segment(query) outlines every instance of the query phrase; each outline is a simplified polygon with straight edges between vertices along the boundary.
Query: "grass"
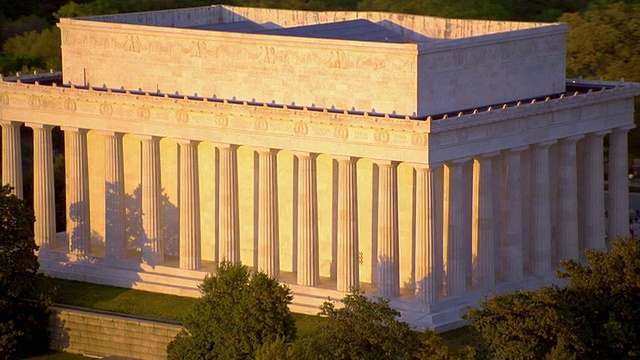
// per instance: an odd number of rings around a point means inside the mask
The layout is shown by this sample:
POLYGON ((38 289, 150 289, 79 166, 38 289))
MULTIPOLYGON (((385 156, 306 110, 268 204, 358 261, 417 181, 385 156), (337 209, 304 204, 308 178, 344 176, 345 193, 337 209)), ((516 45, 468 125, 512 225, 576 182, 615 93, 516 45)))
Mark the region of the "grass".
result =
POLYGON ((54 300, 56 303, 90 308, 99 310, 146 316, 182 322, 187 316, 197 299, 172 295, 154 293, 150 292, 89 283, 69 280, 53 279, 57 290, 54 300))
MULTIPOLYGON (((145 316, 180 322, 184 321, 196 302, 196 298, 184 297, 116 287, 69 280, 57 279, 52 279, 57 289, 54 299, 55 303, 89 308, 104 311, 145 316)), ((298 339, 313 335, 324 319, 317 316, 293 313, 296 323, 298 339)))
MULTIPOLYGON (((162 294, 69 280, 53 279, 55 285, 58 290, 54 299, 55 303, 89 308, 98 310, 152 317, 174 321, 183 322, 198 299, 171 295, 162 294)), ((443 333, 442 335, 447 345, 453 349, 461 349, 467 345, 477 345, 480 340, 480 336, 468 326, 462 328, 443 333)), ((313 335, 325 319, 318 316, 293 313, 296 322, 297 334, 299 340, 313 335)), ((68 357, 56 357, 54 353, 51 357, 41 357, 36 359, 72 359, 68 357)), ((62 356, 71 354, 60 354, 62 356)))

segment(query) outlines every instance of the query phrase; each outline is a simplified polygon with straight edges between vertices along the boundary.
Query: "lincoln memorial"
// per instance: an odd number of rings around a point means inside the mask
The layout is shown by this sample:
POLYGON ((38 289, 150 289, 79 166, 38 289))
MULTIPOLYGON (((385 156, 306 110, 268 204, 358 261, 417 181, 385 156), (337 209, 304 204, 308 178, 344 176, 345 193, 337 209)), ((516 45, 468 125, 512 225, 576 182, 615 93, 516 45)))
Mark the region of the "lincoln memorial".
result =
POLYGON ((0 79, 0 123, 2 127, 2 183, 11 183, 17 196, 23 196, 22 145, 31 146, 20 134, 32 134, 35 234, 42 271, 52 276, 188 296, 199 296, 198 285, 220 260, 239 261, 289 284, 294 294, 292 311, 315 314, 327 297, 338 300, 355 287, 371 296, 388 298, 409 324, 443 330, 460 325, 465 308, 490 292, 536 287, 553 281, 560 259, 580 258, 585 248, 605 249, 609 239, 628 235, 627 132, 634 127, 634 96, 640 95, 640 83, 565 79, 566 24, 462 20, 376 12, 319 12, 216 6, 141 13, 60 19, 63 71, 0 79), (65 155, 66 231, 55 228, 54 156, 65 155), (64 151, 53 148, 52 133, 64 132, 64 151), (609 141, 608 170, 603 159, 603 137, 609 141))

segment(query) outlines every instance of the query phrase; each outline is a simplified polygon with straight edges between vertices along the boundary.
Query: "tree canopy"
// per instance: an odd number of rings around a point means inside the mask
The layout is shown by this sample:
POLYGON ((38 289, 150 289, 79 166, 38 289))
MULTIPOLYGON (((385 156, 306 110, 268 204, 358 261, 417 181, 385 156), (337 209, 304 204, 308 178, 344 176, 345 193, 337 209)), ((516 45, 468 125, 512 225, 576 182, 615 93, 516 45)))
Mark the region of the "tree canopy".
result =
POLYGON ((574 260, 564 261, 557 276, 567 282, 565 286, 546 286, 536 291, 526 290, 508 294, 494 295, 482 301, 479 309, 471 309, 466 317, 484 338, 495 359, 624 359, 640 357, 640 268, 640 239, 636 238, 614 240, 611 250, 607 252, 592 250, 587 251, 588 265, 574 260))
POLYGON ((25 205, 24 201, 11 194, 11 189, 8 185, 0 186, 0 359, 16 359, 48 348, 48 335, 46 331, 47 315, 47 307, 51 300, 53 290, 47 278, 43 274, 38 273, 39 265, 35 252, 38 248, 34 242, 33 226, 35 219, 32 211, 25 205))
POLYGON ((287 342, 294 341, 296 333, 295 323, 288 307, 292 299, 290 289, 264 273, 250 270, 247 266, 222 262, 217 268, 215 274, 207 275, 200 287, 202 296, 185 322, 184 329, 168 347, 169 359, 253 359, 257 350, 264 344, 274 342, 279 338, 287 342))

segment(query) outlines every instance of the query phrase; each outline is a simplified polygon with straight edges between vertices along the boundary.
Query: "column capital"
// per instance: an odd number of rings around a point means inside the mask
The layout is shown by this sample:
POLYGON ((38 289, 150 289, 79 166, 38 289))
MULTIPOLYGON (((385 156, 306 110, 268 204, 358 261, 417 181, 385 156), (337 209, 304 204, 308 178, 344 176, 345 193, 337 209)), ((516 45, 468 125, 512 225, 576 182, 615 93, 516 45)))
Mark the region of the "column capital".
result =
POLYGON ((142 134, 136 134, 135 137, 144 142, 158 142, 163 138, 157 136, 142 134))
POLYGON ((463 157, 461 158, 454 159, 448 160, 445 163, 445 164, 458 166, 468 162, 472 160, 472 157, 463 157))
POLYGON ((432 171, 439 167, 443 165, 443 163, 428 163, 430 164, 422 163, 405 163, 412 167, 416 170, 430 170, 432 171))
POLYGON ((612 132, 627 132, 635 128, 636 127, 634 124, 631 124, 627 125, 611 129, 612 132))
POLYGON ((89 129, 82 128, 76 127, 61 127, 61 130, 65 132, 74 132, 86 134, 89 130, 89 129))
POLYGON ((299 151, 291 151, 292 154, 298 158, 309 158, 313 159, 317 158, 320 154, 311 152, 299 151))
POLYGON ((214 142, 213 145, 217 148, 221 150, 235 150, 241 146, 239 145, 226 143, 222 143, 214 142))
POLYGON ((277 155, 277 154, 281 149, 272 148, 268 147, 253 147, 254 151, 258 153, 259 154, 270 154, 277 155))
POLYGON ((483 153, 472 156, 473 159, 477 159, 479 160, 483 159, 487 159, 495 157, 499 155, 500 155, 500 151, 495 151, 491 152, 483 153))
POLYGON ((585 134, 585 136, 589 137, 602 137, 610 133, 611 131, 611 129, 607 129, 607 130, 598 131, 590 133, 585 134))
POLYGON ((391 160, 387 160, 371 159, 373 163, 381 167, 397 167, 400 163, 401 162, 391 160))
POLYGON ((333 159, 339 161, 337 162, 350 163, 355 163, 361 158, 357 157, 354 157, 346 155, 333 155, 334 154, 331 155, 333 159))
POLYGON ((36 123, 25 123, 25 126, 27 126, 33 129, 38 129, 51 130, 56 126, 51 125, 36 123))
POLYGON ((178 138, 180 139, 173 139, 178 145, 183 146, 196 146, 202 141, 187 139, 178 138))
POLYGON ((574 142, 574 143, 584 138, 584 135, 582 134, 580 135, 576 135, 564 138, 558 139, 559 142, 574 142))
POLYGON ((508 152, 512 152, 516 153, 517 152, 521 152, 525 151, 529 149, 529 145, 525 145, 517 147, 503 149, 508 152))
POLYGON ((23 123, 18 121, 6 120, 0 119, 0 125, 20 126, 23 123))
POLYGON ((557 143, 557 140, 548 140, 550 141, 545 141, 533 144, 531 144, 531 148, 547 148, 551 146, 552 145, 557 143))
POLYGON ((122 137, 126 134, 120 132, 103 130, 97 130, 96 132, 101 135, 107 137, 122 137))

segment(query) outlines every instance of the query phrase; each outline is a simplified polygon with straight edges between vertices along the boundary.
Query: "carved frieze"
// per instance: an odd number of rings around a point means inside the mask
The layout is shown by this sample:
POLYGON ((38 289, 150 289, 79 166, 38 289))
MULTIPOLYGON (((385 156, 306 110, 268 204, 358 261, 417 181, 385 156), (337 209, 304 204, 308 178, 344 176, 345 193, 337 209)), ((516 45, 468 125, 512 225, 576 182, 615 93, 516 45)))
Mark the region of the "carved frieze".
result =
MULTIPOLYGON (((49 111, 51 115, 37 118, 52 125, 76 126, 81 123, 91 129, 130 132, 139 127, 134 123, 143 121, 158 127, 151 131, 159 135, 184 130, 192 134, 198 134, 198 140, 223 141, 228 138, 230 143, 241 143, 251 146, 259 146, 263 139, 270 138, 274 145, 280 142, 276 138, 282 137, 282 149, 289 149, 291 136, 304 137, 315 143, 316 148, 304 149, 306 142, 295 142, 296 150, 318 152, 320 148, 327 152, 337 151, 336 143, 353 144, 357 155, 364 156, 371 151, 379 156, 380 145, 392 145, 396 154, 389 159, 397 160, 410 155, 410 151, 423 151, 428 141, 427 128, 409 119, 383 118, 326 111, 320 111, 263 105, 238 104, 126 93, 115 91, 98 91, 79 88, 56 87, 0 82, 0 106, 15 110, 9 113, 19 115, 16 120, 33 121, 33 116, 29 114, 29 110, 49 111), (261 137, 252 139, 245 143, 241 134, 248 131, 261 133, 261 137), (208 131, 215 128, 225 129, 225 133, 208 131)), ((416 152, 414 158, 425 158, 416 152)))

